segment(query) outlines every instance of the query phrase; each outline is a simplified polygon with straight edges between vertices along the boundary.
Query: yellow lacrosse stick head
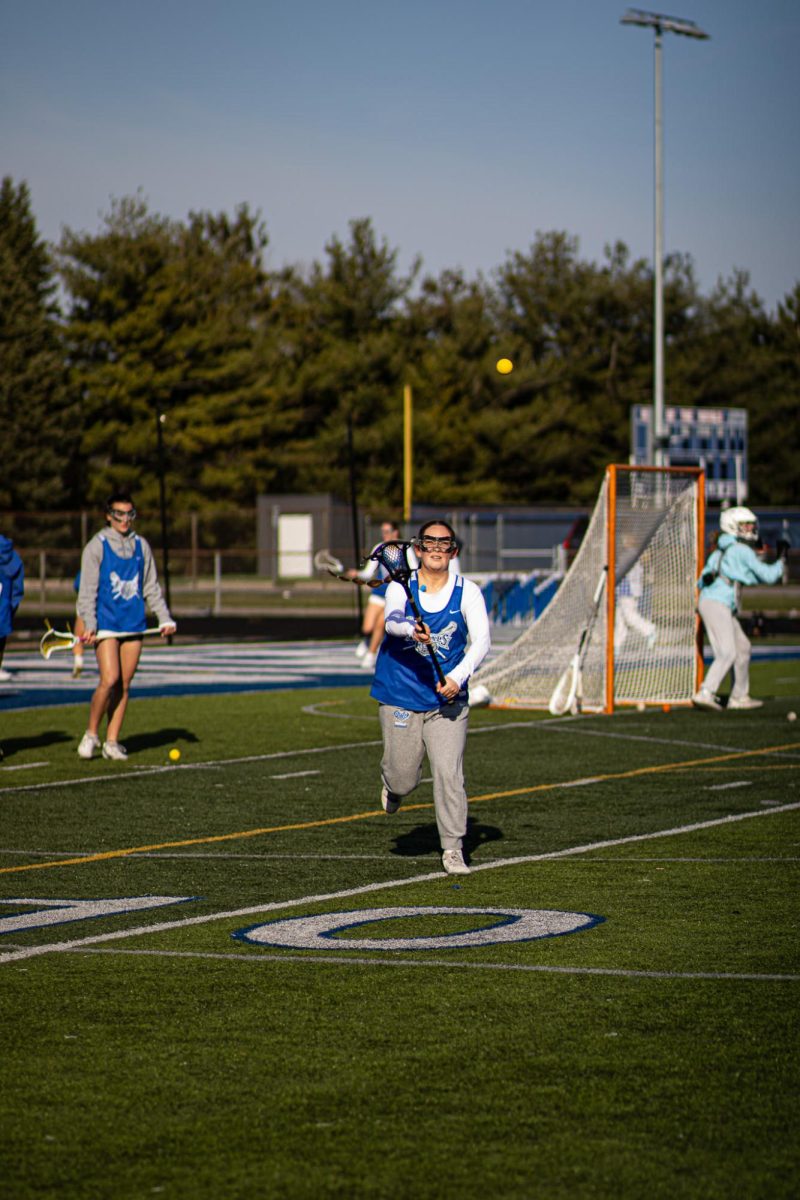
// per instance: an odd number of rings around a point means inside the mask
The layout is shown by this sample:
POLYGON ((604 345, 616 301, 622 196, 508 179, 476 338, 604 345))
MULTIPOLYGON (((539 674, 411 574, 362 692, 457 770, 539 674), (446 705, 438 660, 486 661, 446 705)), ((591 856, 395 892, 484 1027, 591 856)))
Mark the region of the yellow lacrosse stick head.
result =
POLYGON ((53 629, 49 621, 45 619, 46 631, 40 641, 40 653, 47 660, 53 652, 71 650, 78 640, 75 634, 70 631, 58 631, 53 629))

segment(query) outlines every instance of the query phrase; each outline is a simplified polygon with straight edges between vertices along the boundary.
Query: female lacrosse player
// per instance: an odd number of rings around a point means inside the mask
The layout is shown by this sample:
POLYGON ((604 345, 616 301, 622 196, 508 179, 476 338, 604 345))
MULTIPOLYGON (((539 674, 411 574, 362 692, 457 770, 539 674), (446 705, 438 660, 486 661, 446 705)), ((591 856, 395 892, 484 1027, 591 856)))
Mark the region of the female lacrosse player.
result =
POLYGON ((102 746, 103 758, 125 760, 128 753, 118 740, 128 702, 130 685, 137 667, 142 647, 142 634, 146 627, 145 601, 155 613, 162 636, 173 634, 177 629, 163 598, 150 545, 132 530, 136 514, 131 496, 123 491, 109 497, 106 508, 107 528, 95 535, 85 547, 82 555, 77 615, 84 622, 84 643, 94 646, 101 678, 90 703, 89 723, 78 747, 79 757, 89 760, 100 745, 98 730, 103 717, 107 716, 106 739, 102 746), (98 630, 113 630, 113 635, 97 640, 98 630))
POLYGON ((378 702, 383 741, 381 805, 387 813, 397 812, 403 798, 417 787, 426 750, 432 773, 435 810, 444 870, 451 874, 469 874, 461 849, 467 826, 467 799, 462 768, 469 712, 467 681, 490 649, 489 623, 484 599, 478 585, 449 569, 458 548, 455 532, 446 521, 432 520, 422 525, 414 544, 420 564, 407 581, 422 620, 418 624, 402 583, 390 581, 386 595, 385 636, 380 649, 371 694, 378 702), (439 682, 428 647, 433 647, 444 676, 444 683, 439 682))
POLYGON ((709 557, 697 585, 700 590, 698 609, 713 652, 714 658, 700 689, 691 699, 695 707, 706 710, 723 711, 716 692, 728 673, 733 668, 733 684, 727 705, 728 710, 761 708, 763 702, 749 696, 749 671, 751 645, 736 615, 742 585, 759 583, 770 584, 780 582, 784 576, 788 542, 779 541, 777 547, 778 559, 772 564, 763 563, 754 550, 759 541, 757 519, 750 509, 740 506, 724 510, 720 517, 720 533, 716 547, 709 557))

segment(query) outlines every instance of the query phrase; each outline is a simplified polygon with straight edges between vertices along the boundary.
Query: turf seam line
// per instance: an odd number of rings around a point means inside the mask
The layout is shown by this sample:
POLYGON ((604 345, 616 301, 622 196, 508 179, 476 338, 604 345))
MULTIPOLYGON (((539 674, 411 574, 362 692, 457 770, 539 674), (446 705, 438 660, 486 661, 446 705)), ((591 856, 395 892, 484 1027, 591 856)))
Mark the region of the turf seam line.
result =
POLYGON ((630 968, 575 967, 534 964, 468 962, 461 960, 386 958, 303 953, 261 954, 153 950, 118 948, 89 949, 72 952, 88 954, 119 954, 144 957, 206 959, 243 962, 252 965, 281 963, 298 965, 323 963, 341 965, 412 967, 451 967, 459 969, 515 971, 556 974, 687 980, 778 982, 800 982, 800 975, 791 974, 715 972, 680 972, 630 968))
MULTIPOLYGON (((321 904, 399 887, 434 881, 442 882, 441 870, 403 879, 384 881, 335 892, 283 901, 275 901, 260 905, 156 923, 132 929, 118 930, 60 943, 52 943, 0 954, 0 964, 29 958, 52 952, 62 952, 90 945, 155 933, 168 932, 190 926, 316 904, 321 904)), ((472 867, 474 873, 494 869, 562 858, 614 846, 679 835, 749 819, 766 817, 800 809, 800 801, 776 808, 737 814, 655 832, 624 837, 530 856, 521 856, 472 867)))

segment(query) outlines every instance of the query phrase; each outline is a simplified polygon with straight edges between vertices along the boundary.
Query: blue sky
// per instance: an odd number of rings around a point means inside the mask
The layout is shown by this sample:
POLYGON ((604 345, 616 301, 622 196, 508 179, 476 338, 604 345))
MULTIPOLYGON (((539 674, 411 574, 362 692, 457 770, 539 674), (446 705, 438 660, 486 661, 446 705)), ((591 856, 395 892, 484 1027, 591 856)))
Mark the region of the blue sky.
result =
MULTIPOLYGON (((419 253, 427 271, 492 272, 511 251, 528 249, 538 231, 561 229, 579 238, 581 255, 599 261, 605 245, 622 239, 636 256, 651 258, 653 238, 653 36, 649 30, 621 25, 625 0, 227 0, 144 0, 123 4, 110 0, 3 0, 0 57, 0 171, 29 184, 40 234, 57 240, 63 226, 96 233, 112 198, 142 192, 154 212, 183 219, 190 210, 232 211, 242 202, 261 212, 269 234, 268 265, 321 260, 331 234, 346 238, 350 219, 370 216, 378 234, 398 249, 401 268, 419 253)), ((749 270, 753 286, 770 310, 800 281, 800 160, 796 135, 800 101, 800 4, 795 0, 671 0, 667 8, 700 24, 712 37, 706 42, 664 35, 665 247, 692 255, 703 292, 737 268, 749 270)))

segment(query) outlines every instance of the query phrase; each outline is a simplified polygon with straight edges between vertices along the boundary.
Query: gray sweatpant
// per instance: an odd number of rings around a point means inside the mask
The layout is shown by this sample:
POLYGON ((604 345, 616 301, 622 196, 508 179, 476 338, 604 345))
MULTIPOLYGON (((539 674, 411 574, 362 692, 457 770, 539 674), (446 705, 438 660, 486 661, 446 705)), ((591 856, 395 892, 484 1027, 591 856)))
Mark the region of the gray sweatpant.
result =
POLYGON ((731 695, 737 698, 749 695, 749 672, 751 645, 735 615, 727 605, 715 600, 701 598, 698 605, 698 611, 706 631, 714 657, 704 679, 703 687, 712 693, 716 693, 729 671, 733 668, 734 679, 731 695))
POLYGON ((379 704, 379 714, 383 739, 382 777, 384 785, 396 796, 403 797, 413 791, 420 782, 423 760, 426 750, 432 774, 435 814, 442 850, 461 848, 467 825, 467 799, 463 775, 463 764, 469 713, 469 704, 457 701, 438 709, 422 712, 409 712, 396 705, 379 704))

